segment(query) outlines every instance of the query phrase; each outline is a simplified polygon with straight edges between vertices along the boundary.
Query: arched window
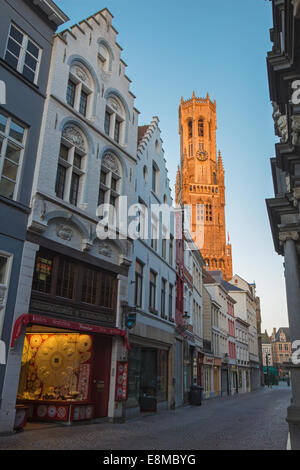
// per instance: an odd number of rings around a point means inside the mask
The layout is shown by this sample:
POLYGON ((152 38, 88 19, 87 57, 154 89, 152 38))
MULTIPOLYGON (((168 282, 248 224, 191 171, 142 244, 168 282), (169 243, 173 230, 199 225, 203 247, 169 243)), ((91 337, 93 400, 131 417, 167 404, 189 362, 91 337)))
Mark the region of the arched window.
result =
POLYGON ((190 120, 188 123, 188 137, 191 138, 192 138, 193 134, 193 122, 190 120))
MULTIPOLYGON (((117 156, 113 153, 106 153, 102 159, 102 163, 100 177, 99 193, 98 202, 98 206, 105 204, 110 204, 115 210, 116 213, 118 210, 119 197, 121 193, 121 180, 122 176, 121 169, 121 165, 117 156)), ((100 217, 104 215, 100 210, 100 217)), ((110 214, 111 217, 114 214, 110 214)))
POLYGON ((123 105, 119 99, 115 96, 111 96, 108 100, 105 112, 104 130, 107 135, 110 136, 113 140, 122 145, 125 140, 126 113, 123 105))
POLYGON ((82 197, 83 188, 86 164, 87 150, 87 144, 84 136, 80 129, 72 125, 68 125, 63 129, 59 154, 58 165, 55 188, 55 192, 57 197, 76 206, 80 204, 82 197))
POLYGON ((200 137, 204 137, 204 123, 203 119, 199 119, 198 122, 198 136, 200 137))
POLYGON ((213 220, 212 205, 210 204, 206 204, 206 221, 211 221, 213 220))
POLYGON ((98 57, 101 69, 102 68, 107 74, 110 70, 110 54, 107 48, 104 44, 101 43, 99 46, 98 57))
POLYGON ((88 70, 81 64, 74 63, 70 70, 69 79, 67 87, 66 99, 68 104, 85 117, 89 118, 91 114, 92 104, 92 98, 94 90, 94 83, 88 70))

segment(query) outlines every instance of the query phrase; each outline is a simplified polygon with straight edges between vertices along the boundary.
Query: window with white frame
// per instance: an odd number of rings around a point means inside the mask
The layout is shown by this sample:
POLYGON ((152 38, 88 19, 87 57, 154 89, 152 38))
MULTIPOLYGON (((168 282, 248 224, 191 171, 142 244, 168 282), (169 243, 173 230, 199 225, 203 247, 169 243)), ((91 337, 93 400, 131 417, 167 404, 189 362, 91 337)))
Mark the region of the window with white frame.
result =
POLYGON ((37 84, 40 66, 42 53, 42 49, 27 35, 19 28, 15 25, 11 23, 5 56, 5 60, 9 65, 22 74, 26 78, 33 83, 37 84))
POLYGON ((135 279, 135 291, 134 295, 135 299, 135 306, 140 308, 142 307, 143 293, 143 276, 144 266, 140 261, 136 260, 135 279))
POLYGON ((69 127, 63 131, 59 154, 58 164, 55 188, 55 192, 57 197, 75 206, 79 206, 82 200, 83 188, 86 164, 87 154, 85 139, 77 128, 69 127))
POLYGON ((150 270, 149 289, 149 310, 156 313, 156 291, 157 279, 157 275, 154 271, 150 270))
POLYGON ((5 114, 0 111, 0 195, 10 199, 17 199, 18 188, 21 174, 21 168, 24 152, 26 136, 26 129, 13 118, 5 114))
POLYGON ((167 260, 167 241, 168 233, 167 228, 163 227, 162 236, 162 255, 163 259, 167 260))
POLYGON ((167 318, 166 313, 166 295, 167 281, 163 278, 162 277, 161 284, 161 316, 164 320, 165 319, 167 318))
POLYGON ((173 266, 174 256, 174 238, 171 234, 170 236, 169 247, 169 263, 172 267, 173 266))
POLYGON ((98 58, 101 69, 105 72, 108 73, 110 68, 110 55, 108 49, 106 48, 104 44, 100 44, 99 50, 98 53, 98 58))
POLYGON ((151 227, 151 247, 153 250, 158 251, 158 221, 156 217, 152 214, 151 227))
POLYGON ((87 69, 80 64, 74 64, 70 71, 67 87, 66 97, 67 103, 77 111, 83 116, 87 118, 91 117, 92 101, 94 88, 93 81, 87 69))
POLYGON ((159 169, 155 163, 153 161, 152 170, 152 190, 155 194, 159 195, 159 169))
POLYGON ((125 129, 126 123, 124 106, 118 98, 114 96, 109 98, 106 107, 105 111, 104 124, 104 130, 107 135, 116 142, 121 145, 123 145, 125 141, 125 129))
POLYGON ((6 303, 8 287, 9 285, 10 271, 12 256, 5 253, 1 252, 0 253, 0 335, 1 333, 4 317, 4 311, 6 303))
MULTIPOLYGON (((100 180, 98 202, 98 206, 102 206, 105 204, 109 204, 111 207, 111 211, 109 215, 110 222, 117 215, 119 203, 119 197, 121 193, 121 166, 117 157, 112 153, 108 153, 103 156, 100 176, 100 180)), ((100 208, 99 215, 101 219, 104 215, 104 208, 100 208)))

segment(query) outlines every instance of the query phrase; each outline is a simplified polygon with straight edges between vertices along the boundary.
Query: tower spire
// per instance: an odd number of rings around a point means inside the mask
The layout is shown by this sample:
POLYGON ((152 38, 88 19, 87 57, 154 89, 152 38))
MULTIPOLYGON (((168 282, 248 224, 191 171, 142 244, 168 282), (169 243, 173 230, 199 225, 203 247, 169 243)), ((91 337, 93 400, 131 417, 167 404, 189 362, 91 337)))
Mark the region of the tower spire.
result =
MULTIPOLYGON (((179 172, 181 185, 181 199, 183 204, 192 206, 191 231, 194 235, 194 241, 198 245, 208 270, 222 270, 224 280, 230 280, 232 276, 232 264, 231 245, 227 242, 225 218, 225 191, 223 162, 221 152, 216 149, 216 133, 217 125, 216 106, 212 106, 208 92, 205 98, 197 99, 193 90, 193 100, 181 101, 179 116, 179 131, 181 139, 181 167, 179 172), (202 213, 197 210, 198 200, 203 204, 204 208, 202 213)), ((178 188, 179 175, 175 184, 178 188)))

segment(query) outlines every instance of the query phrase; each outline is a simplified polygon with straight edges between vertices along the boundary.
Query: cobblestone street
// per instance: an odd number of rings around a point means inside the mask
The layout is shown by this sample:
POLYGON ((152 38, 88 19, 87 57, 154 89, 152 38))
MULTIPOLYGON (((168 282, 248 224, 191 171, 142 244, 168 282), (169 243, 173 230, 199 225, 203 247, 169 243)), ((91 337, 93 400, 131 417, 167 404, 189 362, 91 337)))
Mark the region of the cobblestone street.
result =
POLYGON ((68 450, 215 450, 285 450, 287 441, 288 428, 285 418, 291 395, 291 389, 284 384, 270 389, 263 389, 252 393, 226 398, 216 399, 205 401, 201 407, 186 407, 128 421, 124 424, 110 424, 106 423, 65 427, 55 425, 39 424, 34 425, 31 429, 15 435, 0 438, 0 449, 19 450, 23 449, 30 450, 45 449, 68 450))

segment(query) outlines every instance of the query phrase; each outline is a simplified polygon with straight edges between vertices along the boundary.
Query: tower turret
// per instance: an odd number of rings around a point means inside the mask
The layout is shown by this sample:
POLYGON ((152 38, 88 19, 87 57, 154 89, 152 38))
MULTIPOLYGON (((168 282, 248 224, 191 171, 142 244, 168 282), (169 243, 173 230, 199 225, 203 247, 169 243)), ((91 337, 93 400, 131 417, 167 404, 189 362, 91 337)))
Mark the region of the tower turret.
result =
POLYGON ((212 102, 208 92, 205 98, 198 98, 193 91, 192 98, 185 101, 182 97, 179 109, 179 126, 181 157, 181 187, 182 205, 192 205, 191 231, 209 270, 222 270, 224 279, 228 280, 232 279, 232 262, 231 245, 226 242, 225 209, 225 195, 224 170, 221 152, 217 156, 216 143, 217 116, 216 111, 216 101, 212 102))

